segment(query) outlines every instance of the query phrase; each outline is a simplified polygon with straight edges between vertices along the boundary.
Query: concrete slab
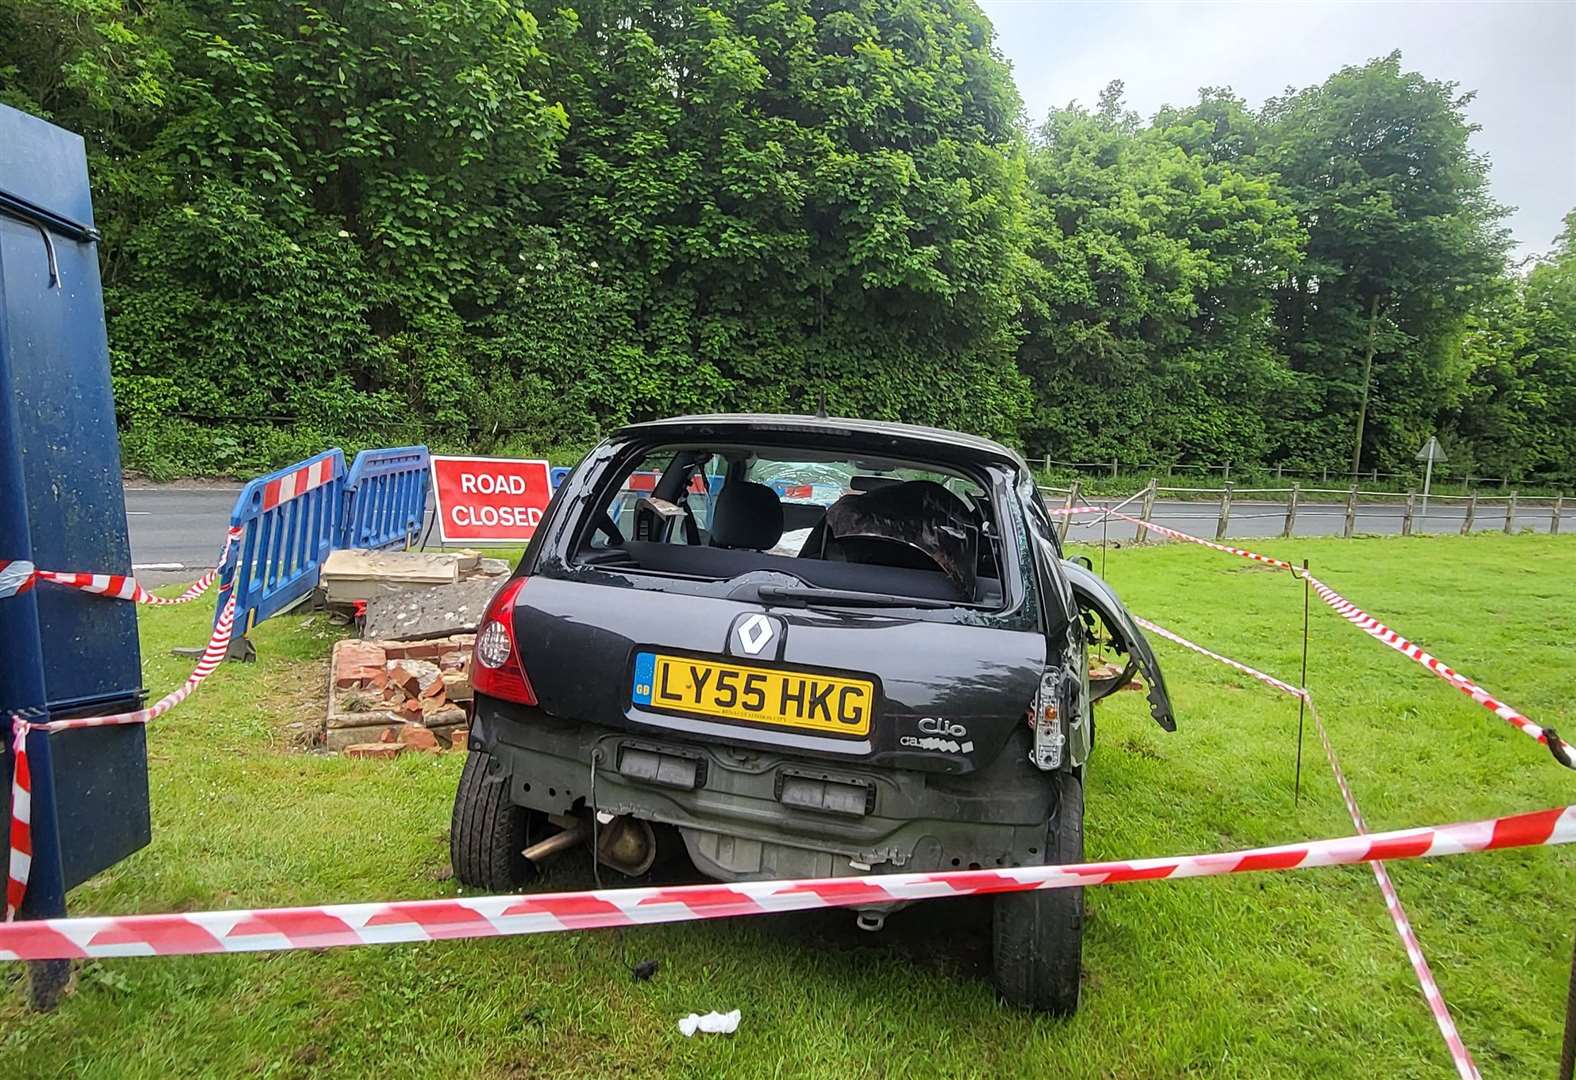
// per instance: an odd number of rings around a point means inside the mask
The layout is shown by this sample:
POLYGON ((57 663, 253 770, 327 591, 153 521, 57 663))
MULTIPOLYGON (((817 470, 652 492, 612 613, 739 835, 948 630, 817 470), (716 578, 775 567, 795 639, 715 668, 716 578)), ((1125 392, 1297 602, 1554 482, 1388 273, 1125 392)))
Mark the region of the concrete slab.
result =
POLYGON ((493 576, 479 576, 463 579, 453 584, 402 588, 387 587, 368 599, 363 631, 367 639, 421 639, 475 631, 491 597, 507 579, 505 574, 493 576))

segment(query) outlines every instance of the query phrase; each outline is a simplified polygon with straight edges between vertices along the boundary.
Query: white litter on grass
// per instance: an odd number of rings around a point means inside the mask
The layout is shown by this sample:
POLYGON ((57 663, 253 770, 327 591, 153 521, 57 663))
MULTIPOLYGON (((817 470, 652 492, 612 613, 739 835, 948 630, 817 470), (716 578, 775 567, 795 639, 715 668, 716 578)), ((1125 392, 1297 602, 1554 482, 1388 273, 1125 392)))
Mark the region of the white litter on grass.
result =
POLYGON ((737 1030, 741 1017, 741 1010, 735 1009, 723 1015, 714 1011, 704 1015, 692 1014, 678 1021, 679 1030, 686 1037, 691 1037, 698 1031, 711 1034, 732 1034, 737 1030))

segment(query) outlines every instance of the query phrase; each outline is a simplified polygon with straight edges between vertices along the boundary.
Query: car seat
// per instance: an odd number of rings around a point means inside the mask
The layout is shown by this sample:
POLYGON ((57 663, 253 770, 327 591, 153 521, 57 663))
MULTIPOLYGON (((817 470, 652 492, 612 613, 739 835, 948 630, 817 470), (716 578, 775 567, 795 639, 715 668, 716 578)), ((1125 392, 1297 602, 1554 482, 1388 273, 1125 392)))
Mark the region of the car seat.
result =
POLYGON ((774 547, 782 537, 784 520, 782 504, 778 496, 770 487, 755 482, 731 480, 724 484, 716 500, 710 525, 710 544, 715 547, 764 551, 774 547))

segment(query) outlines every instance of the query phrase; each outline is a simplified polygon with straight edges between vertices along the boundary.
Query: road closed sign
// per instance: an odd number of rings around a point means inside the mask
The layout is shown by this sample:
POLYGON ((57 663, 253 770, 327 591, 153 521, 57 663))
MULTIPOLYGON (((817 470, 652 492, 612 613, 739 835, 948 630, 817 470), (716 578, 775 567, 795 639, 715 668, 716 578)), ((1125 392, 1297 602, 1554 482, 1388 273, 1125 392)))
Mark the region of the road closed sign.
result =
POLYGON ((547 461, 498 458, 433 456, 431 464, 439 536, 441 543, 523 543, 531 539, 551 498, 550 467, 547 461))

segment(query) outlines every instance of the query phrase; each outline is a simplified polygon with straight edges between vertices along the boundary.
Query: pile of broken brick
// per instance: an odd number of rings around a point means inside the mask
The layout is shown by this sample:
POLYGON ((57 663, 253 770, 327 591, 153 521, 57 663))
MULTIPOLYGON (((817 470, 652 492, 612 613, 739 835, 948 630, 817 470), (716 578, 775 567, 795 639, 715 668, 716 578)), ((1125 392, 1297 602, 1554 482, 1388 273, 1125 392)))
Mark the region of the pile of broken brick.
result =
POLYGON ((474 635, 462 634, 419 641, 342 640, 335 644, 332 657, 329 702, 322 746, 353 757, 393 758, 408 750, 438 753, 450 748, 465 749, 472 696, 469 672, 474 635))

